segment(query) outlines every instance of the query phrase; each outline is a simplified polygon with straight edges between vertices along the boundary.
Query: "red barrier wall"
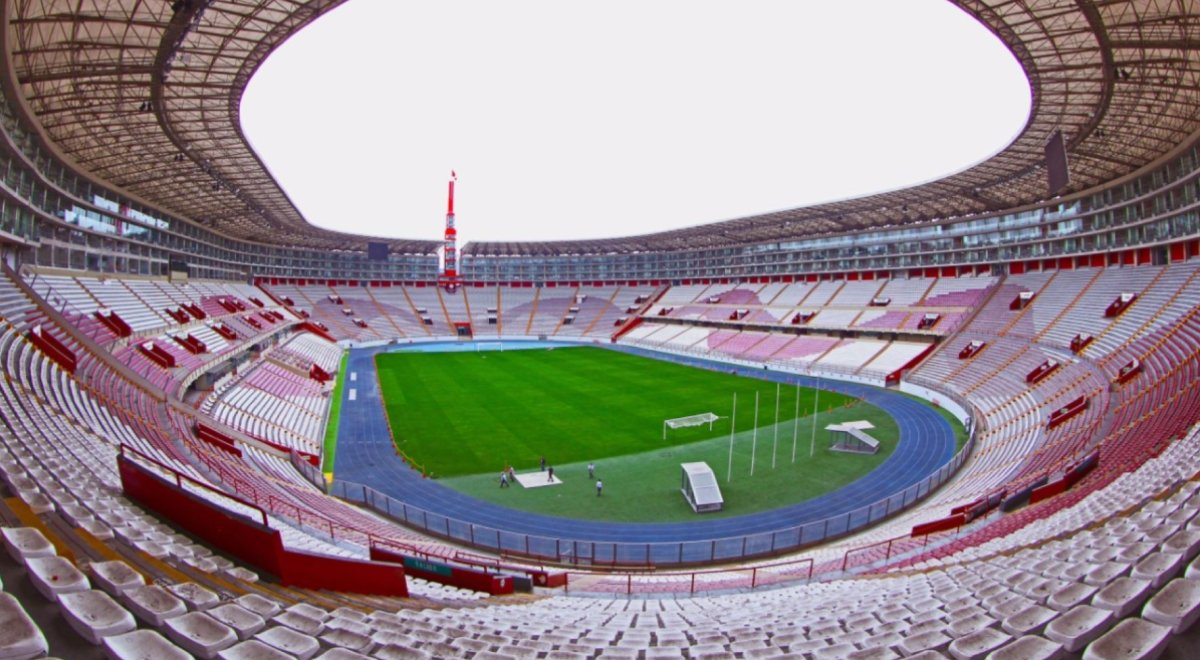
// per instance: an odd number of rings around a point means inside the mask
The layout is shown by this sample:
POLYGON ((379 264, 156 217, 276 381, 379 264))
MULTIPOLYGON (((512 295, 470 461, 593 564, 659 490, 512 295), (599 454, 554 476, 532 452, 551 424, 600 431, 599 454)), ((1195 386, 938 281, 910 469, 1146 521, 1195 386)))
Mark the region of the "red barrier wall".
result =
POLYGON ((1124 384, 1131 380, 1141 373, 1143 368, 1139 360, 1135 358, 1121 367, 1118 373, 1116 380, 1117 384, 1124 384))
POLYGON ((241 457, 243 452, 237 448, 233 439, 226 435, 201 423, 197 423, 195 430, 196 437, 226 452, 241 457))
POLYGON ((634 317, 617 331, 611 338, 612 343, 616 343, 619 338, 633 329, 642 323, 642 317, 634 317))
POLYGON ((885 379, 885 385, 894 385, 899 383, 901 378, 905 372, 913 368, 928 356, 936 346, 936 343, 931 343, 925 349, 915 356, 901 367, 890 374, 885 379))
POLYGON ((1054 428, 1082 412, 1088 408, 1090 400, 1085 397, 1079 397, 1061 408, 1054 410, 1049 417, 1048 422, 1048 428, 1054 428))
POLYGON ((157 512, 204 541, 208 545, 221 550, 260 570, 277 576, 282 584, 306 588, 335 590, 356 593, 407 597, 408 593, 404 569, 394 564, 325 556, 285 549, 278 531, 268 528, 261 522, 221 509, 167 481, 121 454, 117 460, 125 494, 146 508, 157 512))
POLYGON ((207 318, 207 314, 197 305, 192 303, 185 303, 181 307, 193 317, 200 320, 207 318))
POLYGON ((168 307, 164 311, 179 324, 185 324, 190 321, 190 316, 181 308, 168 307))
POLYGON ((1105 311, 1105 317, 1110 318, 1115 317, 1120 315, 1137 300, 1137 294, 1133 293, 1129 299, 1123 301, 1120 296, 1112 301, 1105 311))
POLYGON ((969 343, 961 349, 958 355, 959 359, 967 359, 976 355, 980 352, 987 346, 987 342, 982 342, 976 347, 969 343))
POLYGON ((238 336, 236 332, 231 328, 223 323, 212 325, 213 330, 215 331, 227 340, 236 340, 238 336))
POLYGON ((1054 496, 1066 491, 1069 485, 1065 479, 1061 479, 1048 483, 1033 490, 1030 495, 1029 501, 1031 504, 1054 496))
POLYGON ((132 330, 130 326, 115 312, 109 310, 107 314, 98 310, 93 313, 93 317, 107 327, 118 337, 122 338, 131 336, 132 330))
POLYGON ((336 341, 325 328, 319 327, 312 322, 304 322, 300 327, 331 342, 336 342, 336 341))
POLYGON ((175 357, 152 340, 137 345, 137 349, 148 358, 160 366, 169 369, 176 366, 175 357))
POLYGON ((77 355, 40 324, 27 330, 27 336, 32 343, 61 367, 66 372, 74 374, 77 367, 77 355))
POLYGON ((191 354, 201 354, 207 352, 207 347, 201 340, 197 339, 190 333, 182 337, 177 335, 172 335, 172 339, 191 354))
POLYGON ((496 595, 513 593, 514 582, 511 576, 494 574, 415 557, 373 546, 369 549, 372 560, 401 564, 409 574, 435 582, 496 595))
POLYGON ((1052 362, 1048 359, 1032 370, 1026 376, 1026 382, 1031 383, 1036 383, 1043 379, 1061 367, 1061 363, 1056 361, 1052 362))
POLYGON ((157 512, 201 539, 207 544, 264 571, 279 575, 278 555, 282 552, 282 541, 279 533, 254 520, 218 508, 162 479, 123 456, 118 456, 118 466, 125 494, 144 507, 157 512))
POLYGON ((961 526, 965 521, 965 515, 961 514, 957 514, 945 518, 913 526, 911 534, 913 537, 925 535, 936 532, 954 529, 961 526))
POLYGON ((353 593, 407 597, 408 593, 404 567, 395 564, 333 557, 291 550, 282 550, 280 558, 281 572, 279 576, 282 584, 313 589, 333 590, 353 593))
POLYGON ((950 512, 952 514, 963 514, 985 501, 981 498, 969 502, 952 508, 950 512))

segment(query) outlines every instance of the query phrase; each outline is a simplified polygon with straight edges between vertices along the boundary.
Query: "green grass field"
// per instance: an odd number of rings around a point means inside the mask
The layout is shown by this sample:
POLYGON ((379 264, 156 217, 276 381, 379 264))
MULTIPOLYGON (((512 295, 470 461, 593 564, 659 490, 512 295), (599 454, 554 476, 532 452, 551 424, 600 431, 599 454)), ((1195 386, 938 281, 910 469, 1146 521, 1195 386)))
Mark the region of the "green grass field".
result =
POLYGON ((346 368, 349 359, 348 354, 343 353, 335 379, 335 385, 331 395, 331 403, 324 440, 323 460, 322 469, 324 473, 330 474, 334 473, 335 464, 337 435, 339 427, 340 413, 346 368))
POLYGON ((727 505, 722 515, 738 515, 802 501, 856 479, 880 464, 895 449, 897 432, 893 419, 875 407, 830 391, 820 391, 814 457, 810 457, 815 389, 799 390, 800 417, 796 417, 797 388, 781 387, 777 436, 775 424, 776 384, 597 348, 581 347, 497 352, 407 353, 380 354, 376 359, 380 385, 394 439, 401 451, 443 483, 466 493, 515 508, 571 517, 629 521, 694 520, 694 515, 679 494, 681 462, 707 461, 719 477, 727 505), (883 448, 873 457, 828 452, 827 423, 861 419, 872 421, 883 448), (532 489, 498 487, 498 473, 509 463, 519 472, 536 471, 541 455, 553 466, 564 485, 532 489), (729 417, 735 391, 738 403, 732 469, 730 465, 730 418, 720 419, 710 432, 707 426, 668 431, 667 440, 662 440, 663 419, 707 412, 729 417), (598 498, 585 470, 588 461, 596 462, 598 475, 605 480, 605 497, 598 498), (756 391, 759 397, 757 441, 753 434, 756 391))

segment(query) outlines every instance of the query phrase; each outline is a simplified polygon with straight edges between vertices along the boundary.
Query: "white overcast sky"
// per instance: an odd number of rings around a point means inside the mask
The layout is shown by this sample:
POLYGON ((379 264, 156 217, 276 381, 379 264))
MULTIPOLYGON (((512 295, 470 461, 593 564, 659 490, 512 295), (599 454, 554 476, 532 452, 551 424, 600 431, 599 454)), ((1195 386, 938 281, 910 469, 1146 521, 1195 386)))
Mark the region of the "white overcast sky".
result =
POLYGON ((442 232, 449 170, 458 172, 456 207, 460 244, 472 240, 546 240, 613 237, 686 226, 901 188, 965 169, 1006 147, 1028 121, 1029 85, 1013 57, 990 32, 944 0, 412 0, 350 0, 287 41, 267 59, 250 83, 240 109, 250 143, 307 219, 318 226, 378 236, 437 240, 442 232))

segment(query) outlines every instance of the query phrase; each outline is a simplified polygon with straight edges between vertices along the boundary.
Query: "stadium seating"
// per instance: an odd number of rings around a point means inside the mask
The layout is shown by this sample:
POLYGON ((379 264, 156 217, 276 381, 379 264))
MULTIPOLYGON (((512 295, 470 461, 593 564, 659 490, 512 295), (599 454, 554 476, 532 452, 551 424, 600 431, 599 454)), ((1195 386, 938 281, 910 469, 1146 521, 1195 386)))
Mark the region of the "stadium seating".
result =
POLYGON ((326 325, 335 339, 368 342, 394 338, 417 340, 433 338, 457 338, 454 323, 470 323, 472 336, 485 340, 491 338, 549 337, 609 339, 617 329, 617 320, 631 315, 627 310, 640 306, 639 299, 655 292, 654 286, 566 286, 541 288, 490 285, 465 287, 452 294, 435 287, 409 286, 378 286, 351 288, 316 285, 276 284, 263 286, 276 299, 290 299, 296 304, 293 308, 326 325), (356 327, 344 312, 347 308, 367 323, 367 328, 356 327), (335 291, 344 304, 333 303, 328 297, 335 291))
POLYGON ((1200 193, 1194 2, 1048 2, 954 3, 1011 51, 1028 78, 1034 101, 1024 127, 1001 152, 956 174, 909 189, 642 235, 581 241, 471 242, 460 249, 462 286, 437 287, 440 241, 373 239, 311 227, 248 146, 236 110, 251 71, 277 47, 335 3, 7 3, 6 89, 0 100, 4 274, 0 275, 0 514, 0 657, 321 657, 624 658, 875 657, 1037 658, 1194 657, 1200 610, 1200 231, 1195 206, 1200 193), (426 561, 523 573, 540 569, 513 557, 485 557, 325 494, 317 467, 330 392, 345 346, 459 339, 467 328, 479 340, 550 338, 645 349, 682 362, 710 359, 760 370, 890 384, 967 412, 974 434, 971 456, 954 476, 916 503, 872 526, 787 557, 766 556, 726 566, 605 571, 573 565, 567 587, 493 598, 409 576, 407 599, 289 585, 180 531, 180 516, 149 512, 123 491, 120 468, 132 465, 230 518, 251 517, 290 551, 362 562, 385 546, 426 561), (1050 149, 1060 130, 1070 157, 1069 180, 1059 187, 1050 149))
MULTIPOLYGON (((919 286, 801 284, 806 293, 858 303, 886 292, 891 306, 961 293, 980 307, 959 310, 970 321, 909 376, 972 401, 980 430, 976 452, 961 474, 921 505, 861 534, 813 551, 814 573, 835 579, 741 595, 653 601, 595 600, 559 596, 533 603, 450 610, 440 625, 409 617, 366 619, 330 634, 331 610, 269 618, 241 609, 198 617, 199 608, 146 609, 162 595, 121 598, 112 577, 94 578, 106 595, 58 595, 67 620, 95 620, 79 633, 112 643, 179 644, 202 653, 271 641, 289 648, 338 648, 387 654, 400 642, 428 655, 521 648, 531 652, 657 654, 688 648, 724 653, 787 653, 914 652, 931 649, 966 655, 999 649, 1106 648, 1124 637, 1149 632, 1152 646, 1168 639, 1182 605, 1168 605, 1200 545, 1190 525, 1198 482, 1190 469, 1200 451, 1195 431, 1200 334, 1193 280, 1200 266, 1191 262, 1144 268, 1132 278, 1104 271, 1014 276, 979 288, 954 289, 939 278, 919 286), (987 516, 931 545, 926 539, 899 540, 912 525, 983 496, 1049 475, 1099 447, 1101 467, 1065 494, 1004 516, 987 516), (504 634, 452 636, 437 631, 473 611, 488 622, 552 622, 554 630, 504 625, 504 634), (1079 395, 1094 402, 1084 413, 1053 429, 1045 428, 1048 414, 1079 395), (1140 295, 1125 314, 1105 320, 1101 301, 1132 288, 1140 295), (1023 374, 1049 355, 1063 366, 1031 387, 1023 374), (1122 387, 1109 388, 1121 367, 1136 358, 1144 371, 1122 387), (157 635, 129 639, 124 611, 136 615, 157 635), (623 603, 654 603, 657 615, 647 627, 623 603), (1023 310, 1009 310, 1009 293, 1037 289, 1035 301, 1023 310), (1081 329, 1098 338, 1078 355, 1066 346, 1081 329), (968 362, 957 358, 962 345, 983 338, 988 345, 968 362), (608 611, 603 624, 588 619, 588 602, 608 611), (705 619, 711 608, 746 613, 735 618, 705 619), (1095 611, 1085 634, 1066 632, 1095 611), (300 615, 323 624, 302 633, 300 615), (278 632, 263 636, 258 620, 278 632)), ((64 333, 60 335, 80 357, 81 378, 73 377, 25 340, 21 332, 35 322, 61 333, 36 303, 9 284, 0 291, 6 323, 0 346, 8 375, 0 405, 19 434, 5 435, 4 479, 31 510, 68 518, 89 533, 209 575, 254 578, 201 546, 166 534, 128 502, 114 505, 116 447, 122 443, 207 487, 227 490, 266 509, 288 546, 338 556, 363 557, 373 538, 439 557, 456 553, 442 542, 396 526, 322 494, 293 466, 281 447, 319 453, 325 386, 305 375, 304 365, 336 371, 341 349, 312 333, 293 333, 218 386, 219 394, 196 411, 160 408, 151 394, 120 371, 126 346, 108 336, 110 363, 64 333), (228 430, 238 455, 207 444, 192 433, 198 419, 228 430)), ((647 322, 622 340, 670 350, 759 361, 783 360, 825 370, 890 371, 927 346, 919 343, 647 322)), ((593 593, 709 591, 795 579, 793 564, 748 575, 741 568, 706 575, 588 576, 586 590, 593 593)), ((597 322, 619 306, 620 288, 594 289, 580 301, 582 286, 563 297, 490 287, 509 322, 548 329, 574 306, 597 322)), ((109 294, 109 303, 130 313, 143 336, 161 337, 173 318, 151 328, 128 300, 109 294)), ((203 300, 266 298, 251 291, 206 285, 203 300)), ((695 302, 712 287, 695 287, 665 302, 708 309, 721 303, 695 302)), ((425 592, 464 602, 473 596, 425 585, 425 592)), ((179 350, 181 373, 205 368, 179 350)), ((462 314, 480 298, 459 292, 463 305, 447 304, 462 314)), ((418 294, 419 300, 445 302, 436 289, 418 294)), ((789 284, 764 293, 798 296, 789 284)), ((87 337, 97 328, 82 322, 76 328, 87 337)), ((141 284, 116 289, 130 298, 141 284)), ((212 314, 240 319, 214 304, 212 314)))
POLYGON ((308 377, 266 361, 256 366, 236 382, 228 385, 215 400, 206 401, 203 408, 216 419, 256 437, 268 440, 277 445, 315 455, 319 454, 323 437, 328 399, 328 391, 324 386, 308 377))
MULTIPOLYGON (((1193 435, 1099 493, 1016 534, 934 566, 868 578, 852 577, 745 593, 657 599, 581 598, 565 595, 514 603, 499 602, 480 607, 361 612, 311 604, 282 608, 266 599, 247 596, 212 610, 195 609, 163 592, 152 602, 135 587, 125 602, 145 620, 159 647, 163 640, 183 641, 178 631, 191 624, 207 626, 228 647, 255 639, 290 649, 344 648, 381 657, 429 657, 495 653, 531 657, 549 654, 643 656, 721 654, 850 656, 946 651, 964 657, 997 649, 1024 657, 1068 651, 1098 653, 1132 634, 1152 645, 1165 644, 1179 615, 1165 613, 1171 598, 1192 581, 1182 575, 1196 558, 1200 540, 1186 547, 1173 540, 1190 533, 1199 484, 1179 466, 1200 451, 1200 441, 1193 435), (1095 552, 1112 557, 1106 561, 1130 571, 1167 555, 1176 557, 1163 577, 1176 574, 1151 596, 1137 579, 1117 571, 1097 572, 1095 552), (1145 543, 1165 525, 1171 530, 1165 541, 1145 543), (200 611, 222 625, 195 621, 200 611)), ((592 589, 622 592, 625 585, 602 578, 592 589)), ((127 643, 116 626, 105 644, 127 643)), ((638 578, 666 586, 677 577, 638 578)), ((714 574, 704 586, 720 589, 714 574)))
POLYGON ((938 313, 943 317, 935 327, 936 334, 945 335, 956 329, 965 311, 974 307, 993 287, 997 278, 968 276, 960 278, 907 278, 865 281, 828 280, 816 283, 804 282, 755 285, 690 285, 673 287, 646 314, 647 319, 655 319, 664 314, 669 318, 685 321, 730 321, 757 327, 786 324, 799 313, 813 314, 813 318, 804 325, 830 331, 855 327, 867 330, 901 329, 919 331, 918 324, 924 313, 938 313), (887 306, 875 306, 878 300, 887 300, 887 306))

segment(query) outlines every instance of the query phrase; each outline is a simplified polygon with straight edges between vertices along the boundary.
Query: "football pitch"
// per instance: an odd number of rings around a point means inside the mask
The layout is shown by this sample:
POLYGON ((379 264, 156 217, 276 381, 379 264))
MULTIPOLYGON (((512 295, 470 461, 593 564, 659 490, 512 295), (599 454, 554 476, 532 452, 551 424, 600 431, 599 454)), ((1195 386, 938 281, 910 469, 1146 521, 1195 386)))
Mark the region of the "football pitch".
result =
POLYGON ((722 515, 737 515, 793 504, 847 484, 882 463, 898 443, 895 421, 875 407, 839 393, 785 385, 731 374, 729 369, 706 370, 599 348, 575 347, 552 349, 436 353, 402 352, 381 354, 375 357, 380 389, 395 445, 413 464, 454 489, 510 507, 561 516, 620 521, 696 520, 680 494, 680 462, 707 461, 719 478, 727 506, 722 515), (870 457, 829 452, 825 424, 864 419, 875 425, 872 435, 881 441, 881 452, 870 457), (543 456, 563 484, 538 488, 499 488, 499 472, 510 464, 518 473, 538 471, 543 456), (722 416, 713 425, 669 430, 663 440, 663 420, 707 412, 722 416), (605 484, 604 497, 598 497, 585 467, 591 461, 605 484), (818 411, 814 434, 813 411, 818 411))

